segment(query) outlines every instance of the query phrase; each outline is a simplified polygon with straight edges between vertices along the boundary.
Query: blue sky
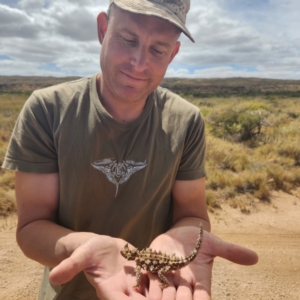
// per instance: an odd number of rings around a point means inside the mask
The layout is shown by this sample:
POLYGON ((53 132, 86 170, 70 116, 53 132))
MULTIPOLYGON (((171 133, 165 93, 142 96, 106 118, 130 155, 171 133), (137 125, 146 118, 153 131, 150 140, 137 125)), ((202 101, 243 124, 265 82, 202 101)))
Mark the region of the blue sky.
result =
MULTIPOLYGON (((180 37, 182 45, 180 52, 168 69, 166 76, 171 77, 181 77, 202 78, 251 77, 289 79, 300 79, 300 0, 192 0, 187 25, 195 40, 195 44, 191 43, 185 36, 180 37)), ((101 48, 98 42, 96 28, 96 17, 99 12, 107 9, 109 0, 5 0, 0 0, 0 75, 68 76, 72 75, 87 76, 99 72, 99 55, 101 48)))

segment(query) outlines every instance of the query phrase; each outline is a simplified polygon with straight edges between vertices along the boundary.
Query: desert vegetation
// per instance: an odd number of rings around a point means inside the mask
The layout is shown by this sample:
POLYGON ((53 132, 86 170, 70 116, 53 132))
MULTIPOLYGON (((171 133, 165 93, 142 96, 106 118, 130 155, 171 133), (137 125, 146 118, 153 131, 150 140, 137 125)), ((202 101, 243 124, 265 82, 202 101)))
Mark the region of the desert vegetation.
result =
MULTIPOLYGON (((300 184, 300 83, 296 81, 261 81, 257 79, 235 81, 239 84, 234 86, 234 80, 214 80, 204 83, 176 79, 172 80, 168 79, 164 85, 183 95, 186 99, 198 107, 205 118, 207 137, 207 200, 208 206, 211 211, 221 208, 223 204, 227 203, 245 213, 249 213, 254 205, 259 201, 269 202, 271 190, 282 190, 291 194, 300 184), (277 87, 272 91, 272 84, 277 87)), ((9 82, 5 77, 5 84, 0 82, 0 162, 2 163, 15 122, 22 107, 31 91, 32 85, 22 84, 22 91, 18 90, 14 80, 11 91, 9 82)), ((14 197, 14 175, 12 171, 0 170, 0 216, 5 216, 17 210, 14 197)), ((52 78, 49 83, 42 81, 41 87, 54 83, 52 78)))
POLYGON ((207 141, 207 201, 211 210, 220 207, 225 201, 245 213, 249 213, 254 203, 258 201, 270 201, 270 194, 272 190, 282 190, 291 194, 300 184, 300 112, 299 97, 292 98, 279 96, 249 97, 235 97, 215 98, 215 97, 200 99, 194 96, 188 99, 199 107, 206 121, 207 141))
MULTIPOLYGON (((23 105, 28 96, 27 94, 17 93, 7 93, 1 94, 0 92, 0 163, 2 164, 6 151, 13 128, 16 120, 23 105)), ((13 172, 1 169, 0 172, 0 217, 5 216, 12 213, 16 211, 16 205, 14 195, 14 174, 13 172)))

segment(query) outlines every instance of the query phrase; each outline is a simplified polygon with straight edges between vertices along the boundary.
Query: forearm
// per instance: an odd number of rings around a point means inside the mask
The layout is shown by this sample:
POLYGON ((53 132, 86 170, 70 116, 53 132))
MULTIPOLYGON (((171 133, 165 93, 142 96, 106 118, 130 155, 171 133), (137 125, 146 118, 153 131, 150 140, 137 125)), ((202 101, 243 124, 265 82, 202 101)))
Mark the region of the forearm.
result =
POLYGON ((70 256, 73 252, 73 251, 93 237, 98 235, 92 233, 84 232, 75 232, 61 226, 60 226, 53 222, 48 220, 38 220, 32 222, 21 228, 18 228, 17 233, 17 241, 21 249, 26 256, 46 266, 53 267, 59 264, 63 260, 70 256))

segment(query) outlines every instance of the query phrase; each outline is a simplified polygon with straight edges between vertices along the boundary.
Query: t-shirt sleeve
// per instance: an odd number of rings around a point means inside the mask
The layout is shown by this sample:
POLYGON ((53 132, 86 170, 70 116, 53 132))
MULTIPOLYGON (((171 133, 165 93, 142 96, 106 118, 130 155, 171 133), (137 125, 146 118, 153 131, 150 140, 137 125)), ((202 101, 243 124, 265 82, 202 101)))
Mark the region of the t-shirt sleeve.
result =
POLYGON ((53 115, 49 112, 44 100, 40 99, 33 93, 26 102, 16 122, 2 167, 8 169, 16 171, 35 173, 53 173, 58 172, 57 153, 54 141, 53 115))
POLYGON ((201 178, 206 176, 205 163, 205 152, 206 148, 205 133, 205 125, 204 120, 199 110, 193 117, 189 119, 189 125, 187 130, 185 142, 183 151, 179 167, 176 178, 176 180, 193 180, 201 178))

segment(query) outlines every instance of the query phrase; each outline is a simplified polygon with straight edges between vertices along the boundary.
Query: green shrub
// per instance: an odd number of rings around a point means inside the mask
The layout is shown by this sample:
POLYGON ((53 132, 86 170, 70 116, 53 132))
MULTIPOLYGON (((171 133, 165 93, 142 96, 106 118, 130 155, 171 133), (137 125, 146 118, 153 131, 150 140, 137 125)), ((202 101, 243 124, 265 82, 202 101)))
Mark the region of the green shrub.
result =
POLYGON ((261 129, 263 117, 258 114, 247 112, 226 111, 218 116, 214 121, 212 125, 212 132, 216 137, 233 139, 238 140, 248 140, 261 132, 261 129))

